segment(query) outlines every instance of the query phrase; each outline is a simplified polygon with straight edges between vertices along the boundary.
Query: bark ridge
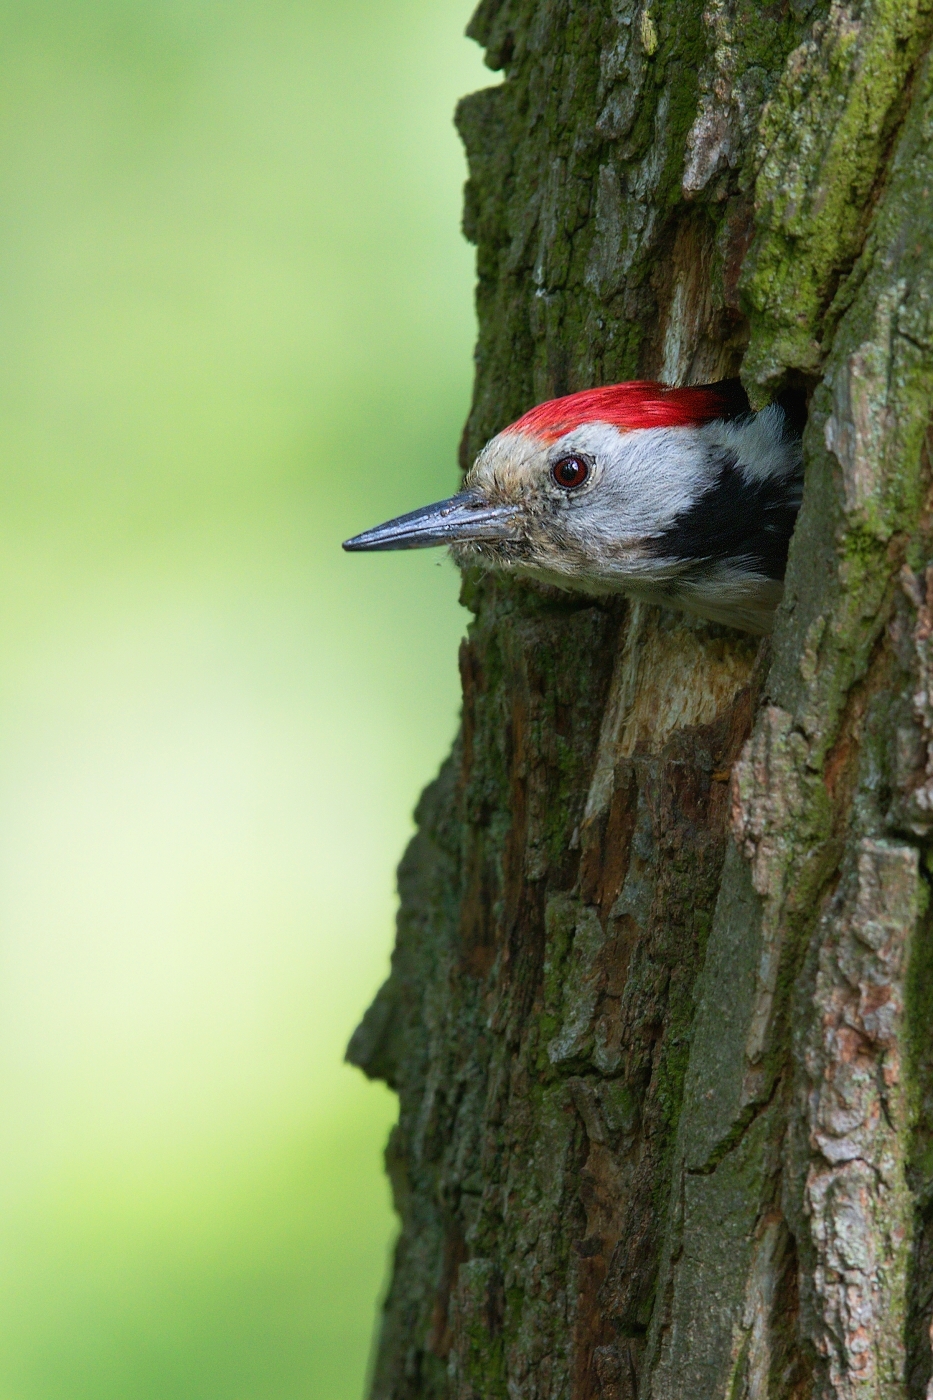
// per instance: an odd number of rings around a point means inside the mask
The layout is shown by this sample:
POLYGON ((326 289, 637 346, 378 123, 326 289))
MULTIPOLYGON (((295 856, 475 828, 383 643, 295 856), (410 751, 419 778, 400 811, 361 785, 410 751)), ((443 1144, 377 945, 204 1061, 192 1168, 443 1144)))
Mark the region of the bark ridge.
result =
POLYGON ((805 491, 775 638, 767 643, 643 605, 597 605, 533 587, 467 575, 462 599, 475 616, 462 649, 463 725, 453 753, 418 808, 418 832, 399 869, 401 905, 392 973, 351 1042, 350 1059, 397 1090, 401 1113, 386 1154, 402 1226, 372 1375, 372 1400, 923 1400, 930 1386, 933 1284, 933 957, 927 891, 933 812, 933 557, 930 454, 933 395, 933 4, 928 0, 483 0, 469 28, 505 81, 462 101, 457 118, 470 161, 463 227, 477 245, 479 334, 475 398, 464 436, 464 460, 536 400, 636 376, 690 384, 740 374, 756 403, 775 396, 807 411, 805 491))

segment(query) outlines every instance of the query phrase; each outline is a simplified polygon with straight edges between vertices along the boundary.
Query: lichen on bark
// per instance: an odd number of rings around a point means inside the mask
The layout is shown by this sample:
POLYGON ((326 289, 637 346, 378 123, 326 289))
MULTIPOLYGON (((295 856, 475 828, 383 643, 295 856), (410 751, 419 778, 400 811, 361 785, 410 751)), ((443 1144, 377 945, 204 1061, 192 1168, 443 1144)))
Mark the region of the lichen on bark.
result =
POLYGON ((392 973, 353 1039, 349 1058, 398 1090, 401 1112, 386 1155, 402 1225, 371 1383, 374 1400, 508 1397, 512 1400, 776 1400, 926 1396, 933 1294, 933 974, 926 892, 933 810, 933 602, 930 453, 933 394, 933 8, 923 0, 792 0, 766 7, 730 0, 483 0, 470 28, 505 81, 462 102, 457 116, 470 161, 464 229, 477 244, 479 336, 475 398, 464 437, 464 458, 537 399, 637 375, 692 383, 740 372, 754 398, 791 394, 807 404, 806 487, 775 637, 766 643, 642 605, 594 603, 491 577, 467 576, 463 597, 474 618, 462 650, 463 724, 452 756, 418 807, 418 832, 400 868, 401 909, 392 973))

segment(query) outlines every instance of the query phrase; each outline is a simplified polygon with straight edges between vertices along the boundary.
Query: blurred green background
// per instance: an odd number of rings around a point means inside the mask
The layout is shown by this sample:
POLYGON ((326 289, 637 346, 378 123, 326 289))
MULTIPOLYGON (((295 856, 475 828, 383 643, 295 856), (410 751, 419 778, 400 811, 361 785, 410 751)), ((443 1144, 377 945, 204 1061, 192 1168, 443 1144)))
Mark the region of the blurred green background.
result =
POLYGON ((339 1400, 360 1397, 394 1226, 380 1160, 395 1101, 341 1062, 346 1039, 386 971, 392 935, 393 875, 417 794, 448 746, 456 718, 456 575, 436 554, 342 556, 342 537, 450 491, 471 383, 472 255, 458 233, 463 160, 450 120, 455 97, 492 80, 463 34, 470 0, 34 0, 0 5, 0 1372, 0 1400, 339 1400))

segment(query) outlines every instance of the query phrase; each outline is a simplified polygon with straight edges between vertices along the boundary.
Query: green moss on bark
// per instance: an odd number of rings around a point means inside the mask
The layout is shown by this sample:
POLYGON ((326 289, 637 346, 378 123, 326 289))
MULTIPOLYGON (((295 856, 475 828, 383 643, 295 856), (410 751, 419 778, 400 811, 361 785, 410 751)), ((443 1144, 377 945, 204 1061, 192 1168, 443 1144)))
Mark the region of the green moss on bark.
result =
POLYGON ((774 646, 640 606, 592 604, 510 582, 467 576, 463 596, 475 617, 463 650, 464 720, 453 757, 418 809, 419 831, 400 869, 401 910, 392 974, 354 1038, 349 1057, 399 1091, 400 1117, 387 1157, 402 1228, 373 1382, 374 1400, 498 1396, 595 1400, 921 1396, 927 1381, 933 1288, 933 1215, 928 1203, 930 1059, 922 1048, 929 961, 914 926, 921 901, 918 854, 933 829, 933 589, 928 438, 933 387, 933 92, 927 59, 930 5, 666 1, 484 0, 470 28, 506 80, 463 101, 457 115, 470 160, 464 227, 477 244, 479 333, 475 398, 464 439, 465 456, 536 399, 640 374, 696 383, 741 370, 752 390, 792 385, 809 394, 806 490, 774 646))

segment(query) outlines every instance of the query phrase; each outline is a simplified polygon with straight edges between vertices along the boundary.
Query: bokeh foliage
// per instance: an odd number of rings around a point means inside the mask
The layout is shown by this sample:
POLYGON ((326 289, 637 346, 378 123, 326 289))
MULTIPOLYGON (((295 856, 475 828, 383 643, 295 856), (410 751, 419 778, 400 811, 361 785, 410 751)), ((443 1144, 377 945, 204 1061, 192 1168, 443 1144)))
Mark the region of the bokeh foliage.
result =
POLYGON ((6 1400, 208 1397, 335 1400, 359 1395, 392 1224, 379 1156, 394 1102, 340 1063, 345 1040, 383 973, 391 935, 393 873, 417 791, 447 745, 456 715, 456 578, 429 556, 344 560, 337 543, 350 532, 450 489, 470 384, 472 259, 457 230, 463 163, 449 119, 456 96, 485 81, 478 50, 461 37, 469 4, 366 0, 41 0, 0 6, 0 1132, 4 1164, 0 1186, 0 1392, 6 1400))

